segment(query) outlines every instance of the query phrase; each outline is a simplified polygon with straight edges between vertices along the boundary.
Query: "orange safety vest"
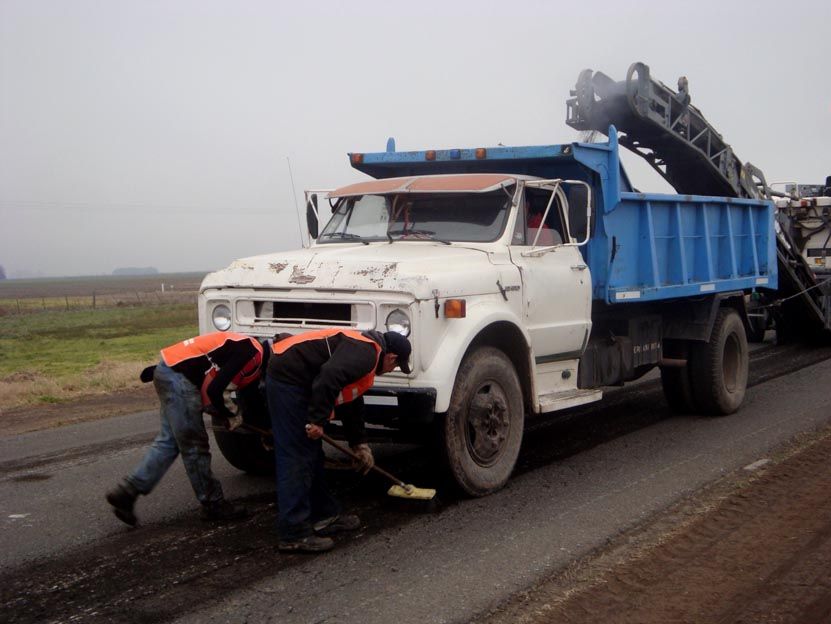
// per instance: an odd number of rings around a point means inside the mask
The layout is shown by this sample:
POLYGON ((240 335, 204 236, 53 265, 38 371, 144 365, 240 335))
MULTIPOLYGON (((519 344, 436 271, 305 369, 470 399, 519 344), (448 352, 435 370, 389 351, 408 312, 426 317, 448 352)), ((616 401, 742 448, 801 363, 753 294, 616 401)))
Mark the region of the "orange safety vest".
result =
MULTIPOLYGON (((263 356, 263 348, 259 341, 239 333, 231 332, 215 332, 188 339, 161 350, 162 359, 168 366, 172 367, 184 361, 204 356, 213 364, 210 354, 229 341, 241 342, 250 341, 256 349, 256 353, 234 377, 231 382, 238 389, 244 388, 259 377, 259 371, 263 356)), ((201 389, 203 405, 209 405, 210 401, 207 395, 207 388, 216 376, 218 369, 214 364, 206 373, 201 389)))
POLYGON ((376 354, 375 362, 370 372, 354 382, 344 387, 336 397, 335 404, 339 405, 353 401, 370 389, 374 383, 375 373, 382 349, 378 343, 355 330, 335 329, 325 329, 301 333, 274 343, 272 349, 275 355, 282 354, 290 348, 300 343, 314 340, 327 339, 338 334, 342 334, 352 339, 370 344, 375 348, 376 354))

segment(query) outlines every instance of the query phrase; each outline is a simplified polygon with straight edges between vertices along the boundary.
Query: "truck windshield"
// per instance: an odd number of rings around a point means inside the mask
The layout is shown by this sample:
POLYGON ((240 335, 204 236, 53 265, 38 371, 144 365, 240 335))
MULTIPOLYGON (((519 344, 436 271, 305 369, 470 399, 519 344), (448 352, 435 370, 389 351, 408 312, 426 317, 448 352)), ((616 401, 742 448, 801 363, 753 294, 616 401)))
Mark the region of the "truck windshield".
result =
POLYGON ((427 240, 469 242, 492 242, 502 234, 511 204, 513 192, 512 187, 506 191, 502 189, 487 193, 397 194, 385 195, 370 195, 345 197, 338 202, 332 217, 318 238, 319 243, 328 243, 354 241, 427 240))

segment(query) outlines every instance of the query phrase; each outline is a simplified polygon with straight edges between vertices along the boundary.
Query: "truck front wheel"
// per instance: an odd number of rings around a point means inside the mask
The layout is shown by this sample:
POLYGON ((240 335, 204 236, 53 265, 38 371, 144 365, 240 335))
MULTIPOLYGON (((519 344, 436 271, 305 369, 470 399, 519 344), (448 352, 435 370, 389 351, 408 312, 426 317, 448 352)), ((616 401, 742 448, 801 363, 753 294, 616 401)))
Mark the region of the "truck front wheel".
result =
POLYGON ((749 365, 747 337, 744 326, 738 313, 733 308, 722 308, 716 317, 710 341, 706 343, 695 343, 691 345, 689 365, 693 392, 696 402, 703 412, 714 415, 726 415, 736 412, 743 401, 746 389, 749 365))
POLYGON ((512 362, 503 352, 491 347, 484 347, 475 351, 464 360, 458 372, 448 412, 443 422, 442 445, 447 465, 455 482, 464 493, 473 496, 483 496, 500 489, 510 477, 517 459, 522 441, 524 417, 521 387, 512 362))
POLYGON ((269 475, 274 473, 274 461, 273 450, 267 449, 261 436, 257 434, 229 432, 215 429, 213 433, 216 442, 222 455, 234 467, 250 474, 259 475, 269 475))

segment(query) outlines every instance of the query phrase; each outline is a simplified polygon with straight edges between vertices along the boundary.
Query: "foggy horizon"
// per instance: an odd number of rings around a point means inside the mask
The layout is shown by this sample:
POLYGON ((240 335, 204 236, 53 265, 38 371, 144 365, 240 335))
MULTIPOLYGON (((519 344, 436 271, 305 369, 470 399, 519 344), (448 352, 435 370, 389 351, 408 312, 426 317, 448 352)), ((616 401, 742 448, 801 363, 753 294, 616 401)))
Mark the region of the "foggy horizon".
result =
MULTIPOLYGON (((831 7, 807 2, 702 2, 680 12, 675 4, 646 1, 629 4, 606 1, 577 6, 530 0, 511 2, 425 2, 415 6, 372 1, 304 6, 265 2, 122 2, 0 0, 0 243, 0 262, 9 277, 109 275, 116 268, 153 266, 161 273, 211 271, 239 258, 300 247, 298 215, 304 188, 335 188, 367 177, 348 166, 349 151, 383 151, 388 137, 395 137, 398 150, 564 143, 580 140, 580 134, 565 125, 566 101, 582 69, 591 68, 622 81, 631 62, 644 61, 653 77, 674 88, 678 76, 687 76, 692 101, 741 158, 761 168, 769 182, 822 183, 831 172, 831 83, 826 79, 831 49, 826 33, 831 7)), ((635 186, 645 191, 674 191, 638 157, 622 149, 624 164, 635 186)))

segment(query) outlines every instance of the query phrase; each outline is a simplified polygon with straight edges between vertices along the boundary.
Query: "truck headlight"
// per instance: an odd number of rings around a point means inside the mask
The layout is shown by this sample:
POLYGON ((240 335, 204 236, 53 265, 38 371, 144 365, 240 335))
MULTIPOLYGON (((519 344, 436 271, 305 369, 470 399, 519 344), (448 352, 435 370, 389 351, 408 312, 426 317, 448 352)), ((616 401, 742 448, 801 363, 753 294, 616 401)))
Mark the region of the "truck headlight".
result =
POLYGON ((220 331, 227 331, 232 326, 231 311, 228 305, 220 304, 214 307, 212 311, 212 321, 215 328, 220 331))
POLYGON ((400 334, 406 337, 409 336, 411 328, 410 323, 410 319, 406 313, 401 310, 397 309, 388 314, 385 325, 386 324, 387 331, 392 331, 400 334))

